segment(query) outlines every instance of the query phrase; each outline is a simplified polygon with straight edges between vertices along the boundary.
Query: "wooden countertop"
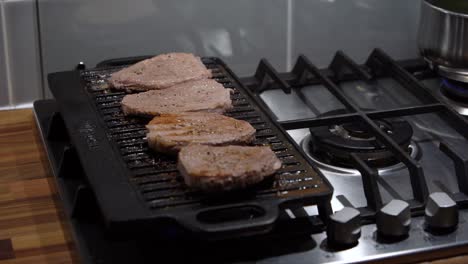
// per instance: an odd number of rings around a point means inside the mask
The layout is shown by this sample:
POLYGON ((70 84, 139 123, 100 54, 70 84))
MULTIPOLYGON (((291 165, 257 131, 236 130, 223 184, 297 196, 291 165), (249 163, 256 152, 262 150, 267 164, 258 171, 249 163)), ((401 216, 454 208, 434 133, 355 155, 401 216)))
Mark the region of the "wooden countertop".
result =
MULTIPOLYGON (((33 114, 29 108, 24 110, 0 111, 0 264, 7 263, 79 263, 77 252, 74 246, 69 225, 64 215, 50 170, 48 162, 35 122, 33 114)), ((389 261, 392 263, 401 262, 416 262, 422 259, 432 259, 460 255, 468 252, 468 246, 460 249, 408 257, 402 259, 389 261)), ((468 263, 468 256, 458 256, 431 262, 435 264, 446 263, 468 263)))
POLYGON ((68 224, 65 218, 49 167, 48 161, 39 136, 32 111, 28 110, 0 111, 0 263, 79 263, 68 224))

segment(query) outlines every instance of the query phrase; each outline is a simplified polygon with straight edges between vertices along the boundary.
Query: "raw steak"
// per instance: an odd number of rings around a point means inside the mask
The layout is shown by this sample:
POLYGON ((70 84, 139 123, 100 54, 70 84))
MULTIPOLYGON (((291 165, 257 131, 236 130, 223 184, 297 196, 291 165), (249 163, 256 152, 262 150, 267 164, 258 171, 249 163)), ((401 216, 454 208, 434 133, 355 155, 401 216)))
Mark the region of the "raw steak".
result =
POLYGON ((255 139, 255 130, 248 122, 213 113, 184 113, 180 114, 164 114, 153 119, 147 126, 148 131, 147 138, 150 148, 160 152, 169 153, 177 153, 181 147, 194 143, 198 144, 215 145, 243 144, 250 143, 255 139))
POLYGON ((160 55, 154 57, 140 62, 112 74, 109 80, 109 85, 117 89, 121 89, 141 91, 165 89, 174 85, 193 80, 211 78, 211 73, 204 65, 199 58, 189 53, 169 53, 160 55))
POLYGON ((154 90, 141 93, 126 95, 123 99, 121 103, 123 111, 126 115, 134 115, 153 116, 166 113, 197 112, 207 112, 222 113, 232 107, 230 96, 232 90, 224 88, 221 84, 211 79, 192 81, 176 85, 170 88, 162 90, 154 90))
POLYGON ((183 147, 179 153, 178 168, 184 178, 186 184, 192 187, 205 190, 216 191, 236 189, 245 187, 260 182, 265 178, 274 174, 282 166, 281 162, 274 153, 268 146, 218 146, 196 145, 191 145, 183 147))

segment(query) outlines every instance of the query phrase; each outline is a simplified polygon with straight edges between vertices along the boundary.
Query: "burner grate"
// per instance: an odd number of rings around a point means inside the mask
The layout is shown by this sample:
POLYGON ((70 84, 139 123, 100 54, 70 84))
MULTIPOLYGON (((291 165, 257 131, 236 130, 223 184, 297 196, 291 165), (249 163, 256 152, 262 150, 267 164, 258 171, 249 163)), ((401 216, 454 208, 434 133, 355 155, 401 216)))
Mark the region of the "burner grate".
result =
MULTIPOLYGON (((277 73, 266 60, 262 60, 259 65, 255 77, 243 79, 244 84, 255 94, 254 98, 273 118, 275 116, 258 94, 269 89, 281 89, 288 94, 292 88, 313 84, 323 84, 331 94, 344 105, 348 113, 305 119, 282 121, 275 122, 287 130, 328 126, 336 124, 356 122, 364 124, 378 141, 391 151, 395 157, 407 167, 410 173, 410 179, 414 199, 409 202, 415 211, 422 209, 428 195, 428 189, 423 169, 418 161, 409 156, 407 152, 378 126, 376 119, 391 118, 430 113, 437 113, 462 135, 468 140, 468 123, 448 106, 440 101, 423 87, 414 76, 399 65, 381 50, 376 49, 370 56, 365 65, 360 66, 342 52, 338 51, 328 69, 320 70, 310 62, 308 58, 302 55, 298 59, 292 71, 287 73, 277 73), (337 85, 340 81, 353 80, 360 80, 373 83, 374 77, 391 76, 404 86, 408 91, 421 100, 422 105, 386 110, 371 111, 362 109, 346 96, 337 85)), ((377 183, 379 176, 378 170, 371 167, 355 153, 351 153, 350 157, 356 169, 361 172, 367 207, 360 208, 364 216, 372 217, 376 211, 382 206, 382 198, 377 183)), ((467 203, 467 189, 468 167, 467 162, 463 163, 460 155, 455 153, 446 143, 441 142, 440 149, 452 159, 456 165, 461 194, 454 194, 460 203, 467 203)), ((299 96, 303 103, 312 109, 316 108, 305 98, 299 96)), ((409 65, 408 69, 418 71, 419 67, 409 65)))

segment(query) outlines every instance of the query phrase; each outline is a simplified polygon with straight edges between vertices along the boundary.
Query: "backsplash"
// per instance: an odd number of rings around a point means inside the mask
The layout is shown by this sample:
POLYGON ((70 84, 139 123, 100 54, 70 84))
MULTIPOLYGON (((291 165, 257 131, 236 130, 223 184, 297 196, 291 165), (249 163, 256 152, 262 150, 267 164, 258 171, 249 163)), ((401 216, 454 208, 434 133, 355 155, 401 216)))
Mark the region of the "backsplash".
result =
POLYGON ((340 49, 360 62, 377 46, 396 58, 411 58, 417 56, 416 35, 420 1, 397 0, 393 1, 358 0, 255 0, 225 1, 215 0, 185 1, 137 0, 40 0, 36 9, 35 1, 2 1, 2 30, 7 32, 0 36, 0 60, 7 63, 0 64, 0 107, 13 107, 50 95, 47 88, 46 73, 73 69, 81 60, 90 68, 102 60, 119 57, 154 54, 172 51, 188 51, 204 56, 216 56, 224 59, 239 76, 252 75, 261 57, 268 58, 280 71, 289 69, 299 54, 303 53, 309 56, 317 65, 326 66, 334 53, 340 49), (12 33, 19 27, 28 34, 12 33), (39 48, 43 52, 40 62, 39 48), (4 60, 6 50, 9 58, 4 60))
POLYGON ((6 109, 20 107, 31 107, 31 102, 44 96, 41 73, 39 35, 37 23, 37 9, 35 0, 0 1, 0 103, 0 109, 6 109))
POLYGON ((381 48, 395 59, 406 59, 418 56, 417 45, 417 32, 419 20, 420 1, 395 0, 391 1, 361 0, 317 0, 313 1, 307 0, 295 0, 293 10, 293 46, 292 56, 294 60, 301 52, 311 58, 316 65, 324 67, 328 65, 337 50, 342 50, 358 62, 364 62, 375 47, 381 48))

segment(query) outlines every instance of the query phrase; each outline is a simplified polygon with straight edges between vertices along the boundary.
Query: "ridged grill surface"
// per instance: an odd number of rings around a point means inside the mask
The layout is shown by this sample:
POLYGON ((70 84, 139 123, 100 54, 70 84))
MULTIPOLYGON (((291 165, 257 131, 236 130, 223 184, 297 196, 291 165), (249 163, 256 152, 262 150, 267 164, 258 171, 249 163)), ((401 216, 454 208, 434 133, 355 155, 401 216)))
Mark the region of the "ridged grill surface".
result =
MULTIPOLYGON (((205 201, 205 194, 187 188, 176 167, 177 162, 176 158, 151 151, 148 147, 145 139, 146 131, 145 125, 149 120, 140 118, 124 116, 120 106, 120 102, 127 92, 112 90, 107 85, 107 78, 122 67, 113 67, 83 71, 81 75, 85 82, 87 91, 94 102, 107 128, 108 137, 113 141, 129 171, 129 179, 149 207, 153 209, 199 204, 205 201)), ((223 66, 218 64, 214 59, 206 58, 202 60, 208 68, 212 70, 214 79, 226 87, 234 90, 231 96, 234 108, 225 115, 238 119, 247 121, 257 130, 254 145, 269 145, 283 163, 283 167, 278 171, 273 180, 266 181, 253 188, 254 197, 289 197, 314 192, 320 193, 324 186, 323 181, 310 166, 284 137, 254 104, 254 103, 230 76, 223 66)))

